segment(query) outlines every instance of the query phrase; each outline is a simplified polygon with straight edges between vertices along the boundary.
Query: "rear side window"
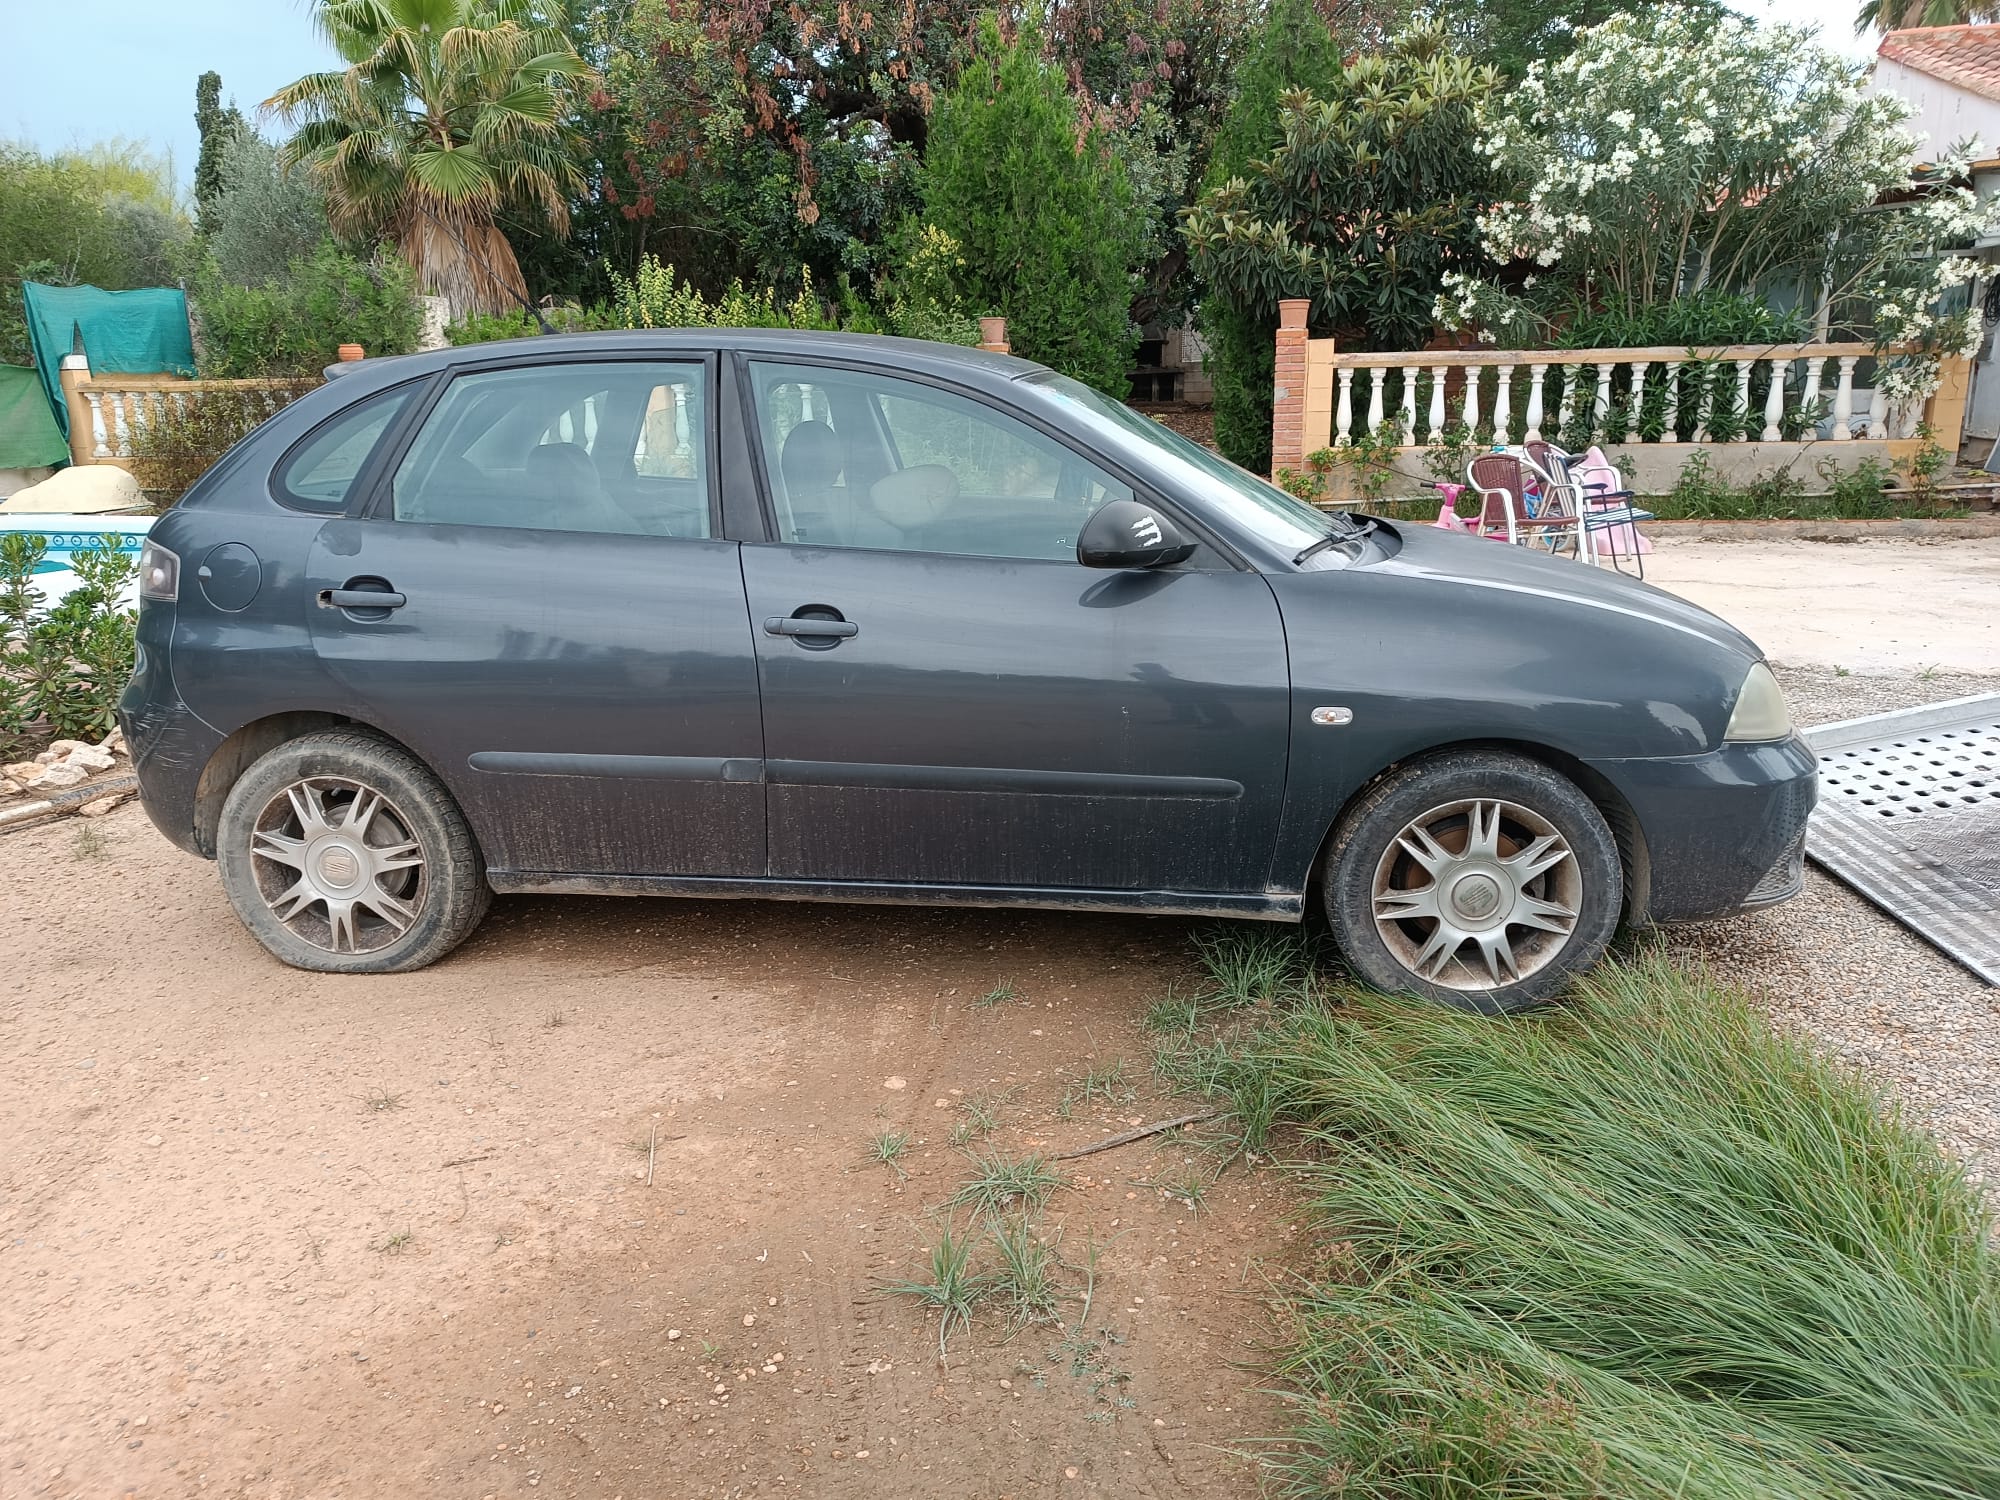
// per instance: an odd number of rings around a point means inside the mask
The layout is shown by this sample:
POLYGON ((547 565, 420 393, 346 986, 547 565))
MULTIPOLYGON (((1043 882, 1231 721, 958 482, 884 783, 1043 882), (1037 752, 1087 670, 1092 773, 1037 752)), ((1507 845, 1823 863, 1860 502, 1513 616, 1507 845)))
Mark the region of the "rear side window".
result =
POLYGON ((410 523, 691 538, 711 535, 706 430, 706 366, 698 361, 557 362, 457 376, 425 419, 391 481, 395 519, 410 523))
POLYGON ((338 513, 346 509, 358 475, 387 429, 408 402, 413 387, 403 386, 360 401, 327 421, 290 455, 275 479, 279 497, 291 506, 320 513, 338 513))

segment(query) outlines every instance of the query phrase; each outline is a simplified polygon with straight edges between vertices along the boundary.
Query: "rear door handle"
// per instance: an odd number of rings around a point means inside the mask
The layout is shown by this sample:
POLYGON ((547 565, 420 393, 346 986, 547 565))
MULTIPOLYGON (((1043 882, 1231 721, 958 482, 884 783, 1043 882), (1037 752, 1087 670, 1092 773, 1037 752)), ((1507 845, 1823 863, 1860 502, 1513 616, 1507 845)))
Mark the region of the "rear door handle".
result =
POLYGON ((319 602, 331 610, 399 610, 411 600, 409 594, 395 594, 374 588, 321 588, 319 602))
POLYGON ((347 610, 390 610, 402 607, 407 603, 407 596, 403 593, 385 590, 344 588, 320 590, 318 601, 322 607, 337 608, 347 610))
POLYGON ((772 617, 765 618, 764 629, 768 635, 787 637, 850 638, 858 634, 858 625, 852 622, 811 617, 772 617))

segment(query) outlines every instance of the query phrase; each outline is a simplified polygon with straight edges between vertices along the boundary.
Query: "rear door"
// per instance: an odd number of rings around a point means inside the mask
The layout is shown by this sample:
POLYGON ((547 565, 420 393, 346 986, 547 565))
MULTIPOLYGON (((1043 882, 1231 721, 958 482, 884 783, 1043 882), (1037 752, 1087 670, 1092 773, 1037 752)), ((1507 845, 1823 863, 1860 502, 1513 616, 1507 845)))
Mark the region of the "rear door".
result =
POLYGON ((1102 502, 1133 493, 1128 483, 1022 417, 950 389, 870 369, 751 361, 748 370, 777 541, 744 546, 743 563, 763 690, 770 817, 770 874, 780 879, 1069 891, 1223 893, 1261 904, 1284 790, 1290 688, 1282 625, 1267 582, 1206 549, 1186 566, 1149 572, 1085 569, 1074 560, 1077 529, 1102 502))
POLYGON ((758 876, 766 865, 758 684, 736 545, 714 538, 713 358, 521 364, 455 377, 436 399, 367 514, 327 522, 311 550, 312 636, 320 659, 352 695, 354 713, 408 744, 442 774, 462 804, 496 873, 758 876))

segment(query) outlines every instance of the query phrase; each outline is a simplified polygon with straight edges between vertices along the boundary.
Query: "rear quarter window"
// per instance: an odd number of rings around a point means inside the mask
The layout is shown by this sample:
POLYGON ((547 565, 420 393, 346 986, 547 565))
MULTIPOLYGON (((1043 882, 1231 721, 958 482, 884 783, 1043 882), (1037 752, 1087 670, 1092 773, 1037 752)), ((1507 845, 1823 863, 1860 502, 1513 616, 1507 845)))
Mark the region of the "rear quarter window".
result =
POLYGON ((326 515, 345 511, 361 471, 412 394, 414 387, 402 386, 371 396, 335 414, 291 450, 276 473, 274 487, 279 500, 292 507, 326 515))

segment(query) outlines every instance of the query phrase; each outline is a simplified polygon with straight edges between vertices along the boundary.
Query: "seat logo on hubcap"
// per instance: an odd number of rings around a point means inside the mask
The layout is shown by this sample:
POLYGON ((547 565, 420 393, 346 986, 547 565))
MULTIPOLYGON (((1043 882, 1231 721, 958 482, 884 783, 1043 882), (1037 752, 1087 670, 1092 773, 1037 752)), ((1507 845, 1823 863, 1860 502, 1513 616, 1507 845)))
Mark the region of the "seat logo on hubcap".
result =
POLYGON ((344 886, 352 883, 360 873, 360 865, 355 855, 348 850, 336 847, 328 850, 321 856, 321 871, 324 878, 337 886, 344 886))
POLYGON ((1498 885, 1491 877, 1483 874, 1474 874, 1460 881, 1452 894, 1452 903, 1464 917, 1475 919, 1490 916, 1497 908, 1500 896, 1498 885))

